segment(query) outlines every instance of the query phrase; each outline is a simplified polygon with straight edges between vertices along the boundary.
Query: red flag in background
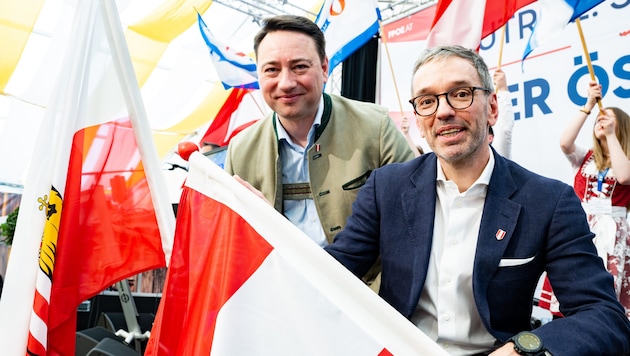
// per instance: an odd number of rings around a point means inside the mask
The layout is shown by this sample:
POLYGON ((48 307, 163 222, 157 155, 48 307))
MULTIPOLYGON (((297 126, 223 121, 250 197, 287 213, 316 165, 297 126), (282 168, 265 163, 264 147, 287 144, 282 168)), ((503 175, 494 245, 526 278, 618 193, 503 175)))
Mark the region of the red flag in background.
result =
POLYGON ((261 355, 409 355, 414 354, 447 355, 442 349, 275 210, 198 152, 193 152, 189 160, 189 172, 179 205, 173 253, 162 298, 145 355, 209 355, 218 356, 261 355))
POLYGON ((486 0, 484 18, 482 30, 481 39, 493 33, 509 21, 509 20, 519 9, 536 1, 537 0, 515 0, 493 1, 486 0))
POLYGON ((230 127, 230 123, 232 115, 238 108, 243 99, 244 95, 248 93, 249 89, 239 88, 232 88, 230 94, 212 122, 210 126, 200 141, 200 146, 203 146, 204 142, 212 143, 221 146, 227 145, 231 136, 228 131, 230 127))
POLYGON ((139 158, 138 147, 128 118, 79 130, 74 136, 61 219, 50 302, 49 329, 49 354, 65 354, 74 348, 74 334, 76 330, 76 310, 78 305, 118 281, 147 270, 165 266, 165 259, 152 200, 144 170, 139 158))
POLYGON ((227 145, 231 139, 243 130, 252 125, 258 121, 258 119, 257 119, 245 123, 237 127, 230 133, 228 138, 225 144, 227 145))
POLYGON ((427 47, 442 45, 461 45, 468 48, 478 49, 482 39, 491 34, 504 25, 514 14, 519 9, 535 1, 536 0, 508 0, 502 1, 480 0, 473 1, 465 0, 439 0, 437 5, 436 12, 427 41, 427 47))
POLYGON ((137 104, 139 89, 136 81, 124 81, 132 71, 128 52, 121 53, 120 44, 124 42, 120 23, 112 23, 112 18, 119 19, 112 1, 82 1, 77 3, 77 13, 73 27, 73 46, 67 55, 56 98, 51 101, 37 142, 42 147, 36 151, 25 187, 17 223, 14 248, 8 266, 5 286, 0 304, 0 343, 3 356, 44 355, 75 355, 77 306, 118 281, 143 271, 165 266, 165 252, 169 237, 162 227, 169 224, 160 221, 174 219, 168 198, 160 199, 157 187, 164 186, 155 149, 146 142, 152 142, 150 130, 142 130, 143 108, 137 104))

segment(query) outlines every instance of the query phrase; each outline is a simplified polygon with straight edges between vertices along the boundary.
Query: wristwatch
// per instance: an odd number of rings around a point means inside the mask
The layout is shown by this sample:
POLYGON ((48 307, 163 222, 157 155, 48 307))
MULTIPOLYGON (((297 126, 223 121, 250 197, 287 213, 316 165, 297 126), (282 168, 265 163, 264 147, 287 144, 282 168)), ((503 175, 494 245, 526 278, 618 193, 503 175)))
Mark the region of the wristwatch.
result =
POLYGON ((514 347, 515 351, 521 355, 530 356, 545 355, 545 353, 542 341, 537 335, 528 331, 523 331, 512 337, 509 341, 512 341, 515 345, 514 347))

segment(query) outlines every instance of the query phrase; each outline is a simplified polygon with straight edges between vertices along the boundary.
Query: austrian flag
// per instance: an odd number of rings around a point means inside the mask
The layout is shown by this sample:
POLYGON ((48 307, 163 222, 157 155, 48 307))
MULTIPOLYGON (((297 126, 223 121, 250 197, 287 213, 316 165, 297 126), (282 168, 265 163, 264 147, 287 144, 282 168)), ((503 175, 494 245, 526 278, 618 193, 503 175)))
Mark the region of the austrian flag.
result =
POLYGON ((447 355, 444 351, 264 201, 256 196, 201 154, 195 152, 190 158, 189 173, 179 206, 173 252, 162 300, 145 355, 375 355, 447 355))

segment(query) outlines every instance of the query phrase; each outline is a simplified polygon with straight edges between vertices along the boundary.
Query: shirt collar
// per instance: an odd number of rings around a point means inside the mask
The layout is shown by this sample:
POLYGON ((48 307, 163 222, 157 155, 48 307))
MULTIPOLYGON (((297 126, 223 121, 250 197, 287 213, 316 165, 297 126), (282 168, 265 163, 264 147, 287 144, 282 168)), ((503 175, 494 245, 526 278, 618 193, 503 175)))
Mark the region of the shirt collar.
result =
MULTIPOLYGON (((490 155, 489 160, 481 174, 475 182, 470 186, 472 187, 478 184, 489 185, 490 180, 494 169, 495 161, 494 155, 492 151, 488 145, 488 150, 490 150, 490 155)), ((437 163, 437 178, 436 178, 438 182, 446 182, 447 180, 445 176, 441 167, 440 161, 438 158, 437 163)))
MULTIPOLYGON (((318 109, 316 114, 315 119, 311 128, 308 135, 309 140, 309 144, 314 133, 316 129, 321 123, 322 118, 324 109, 324 101, 322 97, 319 103, 318 109)), ((274 118, 277 130, 278 139, 279 141, 284 140, 290 143, 293 143, 289 135, 281 124, 278 118, 277 114, 274 114, 274 118)))

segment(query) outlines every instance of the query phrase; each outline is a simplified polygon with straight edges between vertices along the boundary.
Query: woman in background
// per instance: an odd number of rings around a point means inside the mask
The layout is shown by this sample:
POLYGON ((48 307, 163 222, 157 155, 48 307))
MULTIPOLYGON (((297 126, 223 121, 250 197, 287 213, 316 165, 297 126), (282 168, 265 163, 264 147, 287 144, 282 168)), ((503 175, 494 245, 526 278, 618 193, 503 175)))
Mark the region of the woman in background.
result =
MULTIPOLYGON (((604 262, 608 271, 613 275, 615 291, 619 300, 626 310, 626 316, 630 317, 630 237, 628 228, 627 209, 630 205, 630 116, 619 108, 612 107, 606 108, 599 112, 593 128, 593 148, 587 149, 576 145, 575 141, 588 116, 602 96, 602 86, 594 82, 589 82, 587 102, 561 134, 560 147, 571 163, 576 172, 574 182, 574 190, 582 201, 591 229, 596 235, 594 240, 598 253, 604 262)), ((548 284, 545 280, 540 306, 547 307, 557 316, 558 312, 553 305, 555 301, 548 284)))

